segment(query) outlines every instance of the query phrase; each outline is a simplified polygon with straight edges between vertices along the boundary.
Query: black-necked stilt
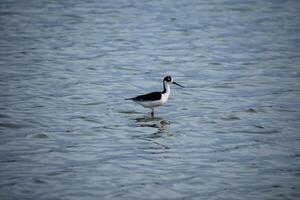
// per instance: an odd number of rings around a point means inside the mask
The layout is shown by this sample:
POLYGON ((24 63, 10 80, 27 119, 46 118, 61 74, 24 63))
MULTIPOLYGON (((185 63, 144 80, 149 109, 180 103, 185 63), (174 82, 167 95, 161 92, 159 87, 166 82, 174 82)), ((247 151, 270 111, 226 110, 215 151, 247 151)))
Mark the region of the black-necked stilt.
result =
POLYGON ((175 82, 174 81, 172 77, 168 76, 166 76, 163 80, 163 84, 164 90, 161 92, 154 92, 143 95, 137 96, 133 98, 125 99, 128 100, 132 100, 137 103, 143 106, 144 107, 152 109, 151 114, 152 117, 154 114, 154 108, 157 107, 161 106, 166 103, 169 97, 170 93, 170 84, 175 84, 181 87, 183 87, 183 86, 175 82))

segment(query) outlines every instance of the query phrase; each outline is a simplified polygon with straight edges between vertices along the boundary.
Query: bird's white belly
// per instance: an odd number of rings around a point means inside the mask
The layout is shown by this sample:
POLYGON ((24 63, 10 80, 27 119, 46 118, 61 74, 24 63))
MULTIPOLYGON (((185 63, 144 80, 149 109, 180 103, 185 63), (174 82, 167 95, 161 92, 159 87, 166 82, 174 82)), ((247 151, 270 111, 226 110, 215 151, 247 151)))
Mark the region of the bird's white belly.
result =
POLYGON ((136 101, 137 103, 145 107, 149 108, 158 107, 162 105, 163 105, 162 100, 157 100, 155 101, 136 101))

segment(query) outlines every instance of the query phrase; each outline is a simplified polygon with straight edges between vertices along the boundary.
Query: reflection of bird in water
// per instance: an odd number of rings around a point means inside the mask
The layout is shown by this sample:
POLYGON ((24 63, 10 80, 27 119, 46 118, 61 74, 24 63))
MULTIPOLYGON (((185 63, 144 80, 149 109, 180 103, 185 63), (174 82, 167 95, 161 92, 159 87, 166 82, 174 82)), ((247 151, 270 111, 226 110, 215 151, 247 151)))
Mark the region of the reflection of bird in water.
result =
POLYGON ((172 77, 168 76, 166 76, 163 80, 163 84, 164 90, 161 92, 154 92, 143 95, 138 96, 133 98, 125 99, 128 100, 132 100, 137 103, 143 106, 144 107, 149 108, 153 111, 151 111, 151 115, 153 118, 154 114, 154 108, 157 107, 161 106, 166 103, 169 97, 171 90, 170 91, 170 86, 172 83, 177 85, 181 87, 183 87, 183 86, 175 82, 174 81, 172 77))
POLYGON ((139 118, 136 118, 135 120, 137 125, 141 127, 146 127, 155 128, 156 130, 155 132, 149 135, 139 135, 134 137, 138 138, 149 141, 152 141, 150 142, 160 146, 161 147, 157 149, 161 149, 161 148, 165 150, 170 148, 169 146, 162 143, 155 139, 161 138, 164 134, 163 133, 167 132, 167 125, 171 124, 170 123, 162 118, 152 117, 143 117, 139 118))
POLYGON ((153 134, 153 137, 161 137, 161 135, 160 134, 165 132, 167 129, 167 125, 171 124, 170 123, 162 118, 154 117, 143 117, 139 118, 136 118, 135 120, 138 125, 138 126, 145 127, 157 128, 159 130, 153 134))

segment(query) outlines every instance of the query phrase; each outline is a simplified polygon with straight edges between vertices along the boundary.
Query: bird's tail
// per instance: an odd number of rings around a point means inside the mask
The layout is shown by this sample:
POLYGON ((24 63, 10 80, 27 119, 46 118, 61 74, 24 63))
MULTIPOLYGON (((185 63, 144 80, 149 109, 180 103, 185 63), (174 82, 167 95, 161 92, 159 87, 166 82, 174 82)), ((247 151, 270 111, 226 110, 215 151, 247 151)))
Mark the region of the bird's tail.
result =
POLYGON ((123 99, 126 100, 133 100, 133 98, 125 98, 127 99, 123 99))

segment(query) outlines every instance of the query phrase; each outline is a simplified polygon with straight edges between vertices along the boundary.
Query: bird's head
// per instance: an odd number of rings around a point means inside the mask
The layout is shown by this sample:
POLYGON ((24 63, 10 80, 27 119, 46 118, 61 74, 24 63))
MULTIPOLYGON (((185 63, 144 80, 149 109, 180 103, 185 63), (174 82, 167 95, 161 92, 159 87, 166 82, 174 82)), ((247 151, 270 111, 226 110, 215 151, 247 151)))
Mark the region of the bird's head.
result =
POLYGON ((171 76, 167 76, 163 79, 163 83, 164 82, 168 84, 172 84, 172 83, 181 87, 185 87, 175 82, 173 78, 171 76))

